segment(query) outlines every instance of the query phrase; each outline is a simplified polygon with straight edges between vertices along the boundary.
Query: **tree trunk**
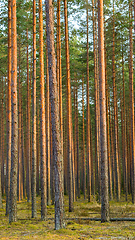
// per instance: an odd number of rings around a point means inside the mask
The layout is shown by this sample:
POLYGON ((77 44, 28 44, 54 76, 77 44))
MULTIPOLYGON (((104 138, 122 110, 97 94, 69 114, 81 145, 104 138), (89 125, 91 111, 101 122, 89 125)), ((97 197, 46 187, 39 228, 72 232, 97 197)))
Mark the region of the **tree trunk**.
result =
POLYGON ((10 214, 9 213, 9 202, 10 184, 10 178, 11 160, 11 0, 8 0, 8 106, 7 104, 8 110, 8 126, 7 143, 7 156, 6 173, 6 206, 6 215, 10 214))
POLYGON ((107 141, 106 122, 106 109, 105 90, 105 67, 104 48, 104 33, 103 14, 103 0, 98 0, 98 33, 99 53, 99 76, 100 96, 100 134, 101 148, 101 222, 104 222, 109 221, 109 208, 108 189, 108 165, 107 160, 108 162, 107 155, 107 141))
POLYGON ((124 63, 123 48, 123 42, 122 45, 122 69, 123 85, 123 107, 122 105, 123 109, 123 145, 122 143, 123 149, 123 154, 124 170, 124 183, 125 197, 126 202, 127 200, 128 190, 128 186, 127 171, 127 148, 126 133, 126 123, 125 108, 125 85, 124 70, 124 63))
POLYGON ((40 159, 39 161, 40 157, 40 145, 39 147, 41 140, 39 134, 39 130, 40 126, 39 125, 41 112, 39 116, 39 107, 38 105, 37 112, 37 123, 36 130, 37 128, 37 133, 36 140, 37 138, 36 145, 37 145, 36 148, 37 149, 36 154, 37 152, 36 161, 36 192, 38 196, 39 194, 39 163, 40 159))
POLYGON ((20 75, 20 63, 21 61, 20 56, 21 58, 20 53, 21 55, 20 50, 20 37, 19 39, 19 73, 18 86, 19 90, 18 99, 18 167, 17 184, 17 192, 18 200, 19 202, 22 198, 21 186, 22 178, 22 157, 21 150, 22 152, 21 137, 21 109, 22 111, 21 106, 21 84, 20 80, 21 82, 20 75))
POLYGON ((28 28, 27 31, 27 165, 26 163, 27 171, 27 201, 30 202, 31 200, 31 172, 30 168, 31 170, 30 163, 30 144, 31 146, 30 141, 30 95, 29 78, 29 65, 28 48, 28 28))
POLYGON ((63 160, 61 143, 60 132, 59 112, 58 103, 58 94, 57 90, 56 73, 55 51, 54 44, 54 26, 53 13, 53 9, 52 0, 46 0, 46 20, 47 38, 48 58, 49 81, 50 96, 51 106, 51 116, 52 126, 53 150, 55 177, 55 229, 59 229, 63 227, 64 202, 63 181, 63 171, 62 173, 63 160))
POLYGON ((11 152, 11 168, 10 187, 10 195, 9 214, 9 222, 15 222, 17 219, 17 171, 18 151, 18 117, 17 98, 17 41, 16 22, 16 0, 12 0, 11 3, 11 28, 12 36, 11 34, 12 44, 12 85, 11 89, 12 97, 11 96, 12 105, 11 110, 12 108, 12 125, 11 152))
POLYGON ((1 130, 2 136, 1 134, 2 140, 2 155, 1 170, 1 179, 2 191, 2 195, 6 194, 5 193, 5 187, 4 172, 4 158, 5 160, 4 155, 5 150, 5 146, 4 142, 5 144, 4 133, 4 82, 3 84, 4 80, 2 76, 2 97, 1 95, 2 99, 2 104, 1 102, 2 108, 1 112, 2 126, 1 130))
POLYGON ((51 201, 50 188, 50 180, 51 182, 50 177, 50 138, 51 140, 50 131, 50 109, 49 92, 49 80, 48 63, 48 56, 47 45, 46 48, 46 120, 47 118, 46 123, 46 137, 47 145, 46 143, 47 149, 46 153, 47 161, 47 204, 50 205, 51 205, 51 201))
POLYGON ((32 102, 32 177, 31 181, 32 180, 31 184, 32 188, 31 187, 32 193, 32 218, 34 218, 37 216, 36 203, 36 0, 33 0, 33 80, 32 89, 33 93, 32 102))
MULTIPOLYGON (((63 154, 63 120, 62 105, 62 73, 61 58, 61 33, 60 28, 61 30, 60 26, 61 28, 60 23, 60 0, 56 1, 58 2, 58 42, 59 56, 59 60, 58 58, 59 64, 59 94, 58 92, 59 98, 59 108, 60 124, 60 128, 61 138, 62 152, 62 156, 63 154)), ((63 162, 63 185, 64 183, 64 160, 63 162)))
MULTIPOLYGON (((26 158, 26 153, 24 149, 24 135, 23 120, 23 108, 21 111, 21 138, 22 152, 22 172, 23 186, 23 196, 25 199, 26 195, 26 181, 25 176, 26 164, 26 160, 25 162, 26 158)), ((21 96, 21 109, 22 107, 22 94, 21 96)))
POLYGON ((82 155, 83 161, 83 189, 84 199, 86 199, 86 167, 85 152, 85 135, 84 120, 84 76, 82 76, 82 118, 83 132, 82 131, 83 145, 82 155))
POLYGON ((129 19, 130 23, 129 30, 129 42, 130 46, 129 63, 129 79, 130 97, 130 112, 131 116, 130 120, 131 130, 131 139, 132 163, 132 202, 135 203, 135 152, 134 145, 135 147, 134 138, 134 98, 133 81, 133 46, 132 29, 132 1, 130 1, 129 6, 129 19))
POLYGON ((46 219, 47 211, 47 203, 46 192, 47 194, 46 187, 46 132, 45 113, 45 103, 44 80, 44 66, 43 47, 43 23, 42 4, 42 0, 39 0, 39 27, 40 53, 40 85, 41 109, 41 136, 41 166, 40 170, 41 174, 41 219, 44 220, 46 219))
POLYGON ((86 139, 87 139, 86 145, 87 165, 87 188, 88 198, 88 202, 92 201, 91 200, 91 156, 90 149, 91 151, 90 140, 90 114, 89 97, 89 47, 88 30, 88 0, 87 1, 87 7, 86 11, 87 17, 87 118, 86 116, 87 120, 87 124, 86 127, 87 135, 86 139))
POLYGON ((106 53, 106 47, 105 50, 105 79, 106 95, 106 113, 107 129, 107 147, 108 163, 108 172, 109 188, 109 196, 111 201, 112 199, 112 166, 111 162, 110 149, 110 138, 109 123, 108 107, 109 98, 108 93, 108 89, 107 74, 107 65, 106 56, 107 58, 106 53))
POLYGON ((114 109, 114 144, 115 150, 114 148, 115 166, 116 182, 117 201, 121 200, 120 199, 120 183, 119 168, 119 164, 118 147, 118 140, 117 123, 117 106, 116 93, 117 89, 116 91, 115 74, 115 31, 114 27, 115 29, 114 14, 114 2, 113 4, 113 50, 112 48, 113 52, 112 60, 113 80, 113 93, 114 109))
POLYGON ((72 118, 71 101, 71 90, 70 75, 70 71, 69 48, 68 31, 68 26, 67 9, 67 0, 64 0, 64 8, 65 26, 65 39, 66 57, 66 70, 67 88, 67 150, 68 168, 68 185, 69 203, 69 212, 72 212, 73 210, 73 184, 72 167, 73 154, 72 149, 72 118))

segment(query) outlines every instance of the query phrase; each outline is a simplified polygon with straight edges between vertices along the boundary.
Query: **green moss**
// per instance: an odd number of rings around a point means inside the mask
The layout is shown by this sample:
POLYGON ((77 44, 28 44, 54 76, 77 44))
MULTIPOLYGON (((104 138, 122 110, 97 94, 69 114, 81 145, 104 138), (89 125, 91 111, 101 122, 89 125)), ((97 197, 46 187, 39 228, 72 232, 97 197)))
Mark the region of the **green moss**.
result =
MULTIPOLYGON (((41 240, 44 239, 58 239, 56 240, 63 239, 95 239, 108 238, 110 239, 114 237, 132 238, 135 237, 134 228, 135 230, 135 222, 113 222, 103 223, 86 220, 74 220, 66 221, 66 227, 63 229, 55 231, 54 228, 54 220, 40 221, 40 195, 37 199, 37 219, 31 219, 31 203, 27 203, 27 199, 17 203, 17 213, 18 221, 14 223, 9 224, 8 216, 5 216, 5 201, 3 201, 3 209, 0 209, 0 219, 1 223, 0 230, 0 239, 32 239, 32 238, 41 240)), ((74 203, 74 212, 68 213, 68 198, 66 195, 65 200, 65 216, 70 218, 75 217, 100 217, 100 204, 96 202, 92 201, 91 203, 88 203, 87 200, 83 201, 83 196, 74 203)), ((118 203, 114 201, 110 201, 110 210, 111 216, 115 217, 119 217, 123 216, 127 217, 130 216, 134 216, 135 207, 130 201, 127 203, 123 201, 118 203)), ((54 205, 52 205, 47 207, 48 217, 54 217, 54 205)))

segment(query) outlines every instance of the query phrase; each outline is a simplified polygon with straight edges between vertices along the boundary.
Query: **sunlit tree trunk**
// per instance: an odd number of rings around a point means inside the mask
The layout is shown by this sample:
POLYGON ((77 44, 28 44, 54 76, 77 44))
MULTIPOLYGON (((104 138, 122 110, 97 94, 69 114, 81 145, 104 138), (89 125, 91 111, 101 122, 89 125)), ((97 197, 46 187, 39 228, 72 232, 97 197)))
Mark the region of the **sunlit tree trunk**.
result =
POLYGON ((63 227, 64 203, 63 178, 62 165, 63 167, 63 160, 61 143, 60 132, 60 127, 58 101, 57 83, 56 78, 56 65, 55 58, 54 37, 54 26, 53 13, 53 9, 52 0, 46 0, 46 22, 47 38, 48 58, 49 81, 50 98, 51 104, 51 112, 52 132, 53 152, 54 163, 55 177, 55 229, 59 229, 63 227))
POLYGON ((17 98, 17 40, 16 21, 16 0, 12 0, 11 3, 11 28, 12 54, 12 82, 11 94, 12 94, 11 100, 12 110, 12 128, 11 147, 11 167, 10 186, 10 195, 9 214, 9 222, 15 222, 17 219, 17 171, 18 151, 18 117, 17 98))
MULTIPOLYGON (((43 47, 43 23, 42 4, 42 0, 39 0, 39 32, 40 50, 40 93, 41 109, 41 113, 40 111, 41 117, 40 116, 41 125, 40 123, 41 132, 40 137, 41 135, 41 166, 40 170, 41 174, 40 173, 41 179, 41 216, 42 220, 44 220, 46 219, 47 211, 47 200, 46 193, 47 195, 46 186, 46 132, 45 113, 45 102, 44 79, 44 66, 43 47)), ((50 172, 50 169, 49 170, 50 172)))
POLYGON ((32 218, 35 218, 37 214, 36 205, 36 0, 33 0, 33 74, 32 93, 33 97, 32 95, 32 176, 31 180, 32 200, 32 218))
MULTIPOLYGON (((99 142, 98 125, 98 110, 99 106, 98 101, 98 86, 97 69, 97 61, 96 46, 95 40, 96 36, 95 37, 96 33, 95 35, 96 28, 95 30, 96 25, 96 21, 95 8, 94 0, 92 0, 92 13, 93 29, 93 45, 94 61, 94 77, 95 97, 94 101, 95 99, 95 167, 96 165, 95 174, 95 180, 97 183, 97 163, 99 163, 99 142)), ((97 186, 95 184, 95 190, 97 190, 97 186)))
POLYGON ((109 207, 108 188, 108 172, 107 145, 107 141, 106 122, 106 109, 105 90, 105 66, 104 47, 104 33, 103 14, 103 0, 98 0, 98 34, 99 54, 99 76, 100 96, 100 131, 101 151, 101 222, 104 222, 109 221, 109 207))
MULTIPOLYGON (((63 156, 63 120, 62 105, 62 73, 61 58, 61 32, 60 28, 61 30, 60 17, 60 0, 57 1, 58 7, 58 25, 57 23, 58 27, 58 48, 59 52, 58 56, 59 68, 59 93, 58 91, 59 99, 59 108, 60 124, 60 129, 61 137, 62 153, 63 156)), ((64 163, 63 161, 63 167, 62 167, 64 170, 64 163)), ((63 185, 64 183, 64 176, 63 177, 63 185)), ((63 174, 64 175, 64 171, 63 174)))
POLYGON ((10 178, 11 160, 11 0, 8 0, 8 105, 7 103, 8 111, 8 126, 7 143, 7 156, 6 173, 6 215, 10 214, 9 213, 9 202, 10 184, 10 178))

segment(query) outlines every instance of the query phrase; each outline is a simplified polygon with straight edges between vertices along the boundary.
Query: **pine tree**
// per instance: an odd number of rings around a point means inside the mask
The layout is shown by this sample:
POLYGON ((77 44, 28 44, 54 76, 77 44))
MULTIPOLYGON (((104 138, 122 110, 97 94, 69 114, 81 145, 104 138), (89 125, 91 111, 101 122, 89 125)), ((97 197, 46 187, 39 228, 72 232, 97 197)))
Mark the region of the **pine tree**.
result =
POLYGON ((54 26, 53 13, 53 9, 52 0, 46 0, 46 22, 47 38, 48 58, 49 81, 50 98, 51 104, 51 111, 52 131, 53 152, 55 176, 55 229, 59 229, 63 227, 63 216, 64 212, 63 193, 64 195, 63 188, 63 174, 62 169, 63 163, 62 149, 61 145, 60 132, 59 112, 58 103, 58 94, 57 90, 56 73, 55 51, 54 44, 54 26))
POLYGON ((100 131, 101 151, 101 222, 104 222, 109 221, 109 208, 108 189, 108 172, 107 153, 107 141, 106 122, 106 114, 105 95, 105 67, 104 48, 104 33, 103 14, 103 0, 98 0, 98 34, 99 54, 99 76, 100 96, 100 131))
POLYGON ((12 81, 11 94, 12 94, 11 101, 12 109, 12 128, 11 147, 11 168, 10 187, 10 194, 9 213, 9 222, 15 222, 17 219, 17 171, 18 151, 18 125, 18 121, 17 94, 17 40, 16 21, 16 0, 12 0, 11 3, 11 35, 12 49, 12 53, 11 57, 12 61, 12 78, 11 83, 12 81))

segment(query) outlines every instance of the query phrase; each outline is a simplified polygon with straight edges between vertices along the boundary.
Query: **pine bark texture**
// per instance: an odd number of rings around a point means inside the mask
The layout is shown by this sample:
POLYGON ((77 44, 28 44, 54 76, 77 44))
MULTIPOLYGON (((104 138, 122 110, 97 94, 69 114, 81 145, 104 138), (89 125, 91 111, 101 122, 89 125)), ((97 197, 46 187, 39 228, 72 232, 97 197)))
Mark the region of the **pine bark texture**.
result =
POLYGON ((33 0, 33 78, 32 89, 33 93, 32 100, 32 177, 31 181, 32 199, 32 218, 34 218, 37 216, 36 203, 36 0, 33 0))
POLYGON ((103 0, 98 0, 98 34, 99 54, 99 76, 100 96, 100 131, 101 151, 101 222, 104 222, 109 221, 109 209, 108 190, 108 165, 107 160, 108 162, 107 155, 107 141, 106 122, 106 109, 105 90, 105 67, 104 48, 104 33, 103 14, 103 0))
POLYGON ((53 13, 53 9, 52 0, 46 0, 46 22, 47 38, 48 58, 49 79, 50 98, 51 104, 51 111, 52 131, 53 152, 54 163, 55 179, 55 229, 59 229, 63 227, 64 202, 63 181, 63 176, 62 178, 63 173, 62 170, 63 160, 61 143, 60 132, 59 112, 58 103, 57 80, 56 82, 56 65, 55 58, 54 37, 54 26, 53 13))
POLYGON ((7 156, 6 173, 6 215, 10 214, 9 213, 9 202, 10 184, 10 178, 11 160, 11 0, 9 0, 8 3, 8 106, 7 104, 8 110, 8 123, 7 146, 7 156))
POLYGON ((12 52, 12 58, 11 56, 12 62, 12 69, 11 92, 12 95, 11 98, 11 102, 12 122, 12 128, 11 147, 11 167, 10 186, 10 195, 9 214, 9 222, 15 222, 17 219, 17 171, 18 151, 18 117, 17 98, 17 40, 16 21, 16 0, 12 0, 11 3, 11 26, 12 52))
POLYGON ((46 219, 47 211, 47 203, 46 192, 47 194, 46 187, 46 135, 45 128, 46 130, 45 117, 45 100, 44 81, 44 66, 43 47, 43 23, 42 4, 42 0, 39 0, 39 25, 40 51, 40 91, 41 103, 41 118, 40 116, 41 122, 41 140, 40 138, 41 144, 41 166, 40 170, 41 178, 41 219, 44 220, 46 219))

